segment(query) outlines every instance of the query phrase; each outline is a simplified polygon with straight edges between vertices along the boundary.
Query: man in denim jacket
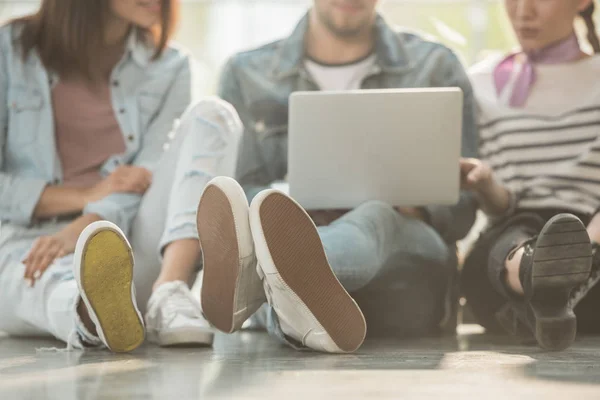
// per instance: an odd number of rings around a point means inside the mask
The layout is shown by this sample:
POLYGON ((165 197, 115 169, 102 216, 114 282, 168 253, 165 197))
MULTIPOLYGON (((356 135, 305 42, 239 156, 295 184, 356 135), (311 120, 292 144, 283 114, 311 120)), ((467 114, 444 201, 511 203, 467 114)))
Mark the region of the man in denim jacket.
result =
MULTIPOLYGON (((300 22, 290 37, 235 56, 227 64, 222 76, 219 95, 236 108, 245 126, 238 167, 237 178, 250 199, 276 181, 285 180, 287 171, 288 121, 288 98, 293 91, 434 87, 460 87, 464 93, 464 126, 462 142, 463 157, 476 156, 476 131, 473 95, 468 79, 457 57, 448 48, 415 35, 394 31, 376 11, 377 0, 314 0, 314 6, 300 22)), ((319 226, 319 233, 332 268, 338 279, 363 310, 371 334, 402 336, 426 335, 437 331, 445 316, 450 282, 456 267, 455 242, 467 234, 474 221, 476 206, 475 198, 463 192, 456 206, 438 206, 399 210, 380 202, 369 202, 347 213, 311 212, 311 217, 319 226)), ((272 334, 294 347, 304 348, 303 340, 295 340, 281 326, 282 316, 270 307, 262 310, 258 317, 272 334)))

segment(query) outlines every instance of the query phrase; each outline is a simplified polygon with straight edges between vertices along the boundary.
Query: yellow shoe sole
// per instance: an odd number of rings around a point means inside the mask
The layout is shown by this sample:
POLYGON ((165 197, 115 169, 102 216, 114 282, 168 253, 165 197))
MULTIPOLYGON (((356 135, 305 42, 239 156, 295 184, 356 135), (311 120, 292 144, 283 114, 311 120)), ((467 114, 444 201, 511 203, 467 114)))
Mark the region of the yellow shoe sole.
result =
POLYGON ((107 228, 95 233, 88 239, 83 250, 80 269, 80 276, 82 289, 96 318, 107 345, 111 351, 120 353, 133 351, 143 343, 145 338, 145 330, 143 322, 140 318, 132 294, 134 260, 131 249, 125 239, 117 231, 107 228))

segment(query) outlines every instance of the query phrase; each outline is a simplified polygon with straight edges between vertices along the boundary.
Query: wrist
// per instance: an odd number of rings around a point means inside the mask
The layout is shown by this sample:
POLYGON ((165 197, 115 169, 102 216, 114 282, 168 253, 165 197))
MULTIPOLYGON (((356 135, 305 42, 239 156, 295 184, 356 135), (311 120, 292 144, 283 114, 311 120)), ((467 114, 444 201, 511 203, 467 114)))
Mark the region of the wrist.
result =
POLYGON ((511 207, 513 199, 511 192, 502 186, 498 185, 494 190, 483 192, 477 192, 476 196, 480 204, 481 209, 487 214, 493 216, 504 215, 511 207))
POLYGON ((84 210, 88 203, 92 202, 91 198, 92 196, 92 188, 80 188, 82 189, 77 189, 78 199, 81 210, 84 210))
POLYGON ((481 195, 488 196, 495 194, 493 193, 498 193, 498 188, 503 188, 492 175, 490 177, 480 182, 477 186, 476 191, 480 193, 481 195))
POLYGON ((62 243, 65 249, 72 251, 75 249, 76 245, 79 235, 75 230, 72 223, 53 235, 57 239, 62 243))
POLYGON ((104 220, 105 219, 101 216, 97 214, 93 213, 88 213, 90 214, 84 214, 81 218, 88 224, 95 222, 104 220))
POLYGON ((68 248, 74 248, 80 235, 87 226, 92 223, 98 221, 102 220, 101 216, 94 214, 85 214, 76 219, 60 231, 55 234, 54 236, 62 240, 66 244, 68 248))

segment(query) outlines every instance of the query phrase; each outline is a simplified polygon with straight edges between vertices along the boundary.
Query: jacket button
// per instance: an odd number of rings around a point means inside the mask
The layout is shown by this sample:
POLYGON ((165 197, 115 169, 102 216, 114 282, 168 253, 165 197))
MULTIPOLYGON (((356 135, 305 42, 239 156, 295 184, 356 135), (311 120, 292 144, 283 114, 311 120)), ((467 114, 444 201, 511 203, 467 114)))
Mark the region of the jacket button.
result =
POLYGON ((119 113, 124 114, 126 112, 125 108, 121 108, 119 111, 119 113))
POLYGON ((112 83, 114 87, 119 87, 119 83, 120 84, 118 80, 114 80, 113 83, 112 83))
POLYGON ((134 137, 133 135, 129 135, 128 138, 129 141, 132 142, 133 142, 135 138, 134 137))

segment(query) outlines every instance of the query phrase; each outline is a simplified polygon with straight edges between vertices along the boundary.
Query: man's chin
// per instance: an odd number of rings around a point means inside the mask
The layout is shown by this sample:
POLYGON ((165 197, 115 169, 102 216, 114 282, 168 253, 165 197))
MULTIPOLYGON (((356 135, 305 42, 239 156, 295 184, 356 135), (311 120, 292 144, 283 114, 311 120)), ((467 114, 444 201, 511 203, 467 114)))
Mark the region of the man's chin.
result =
POLYGON ((350 39, 354 37, 360 36, 365 31, 365 26, 361 25, 360 26, 352 25, 334 25, 329 27, 330 31, 340 38, 350 39))

